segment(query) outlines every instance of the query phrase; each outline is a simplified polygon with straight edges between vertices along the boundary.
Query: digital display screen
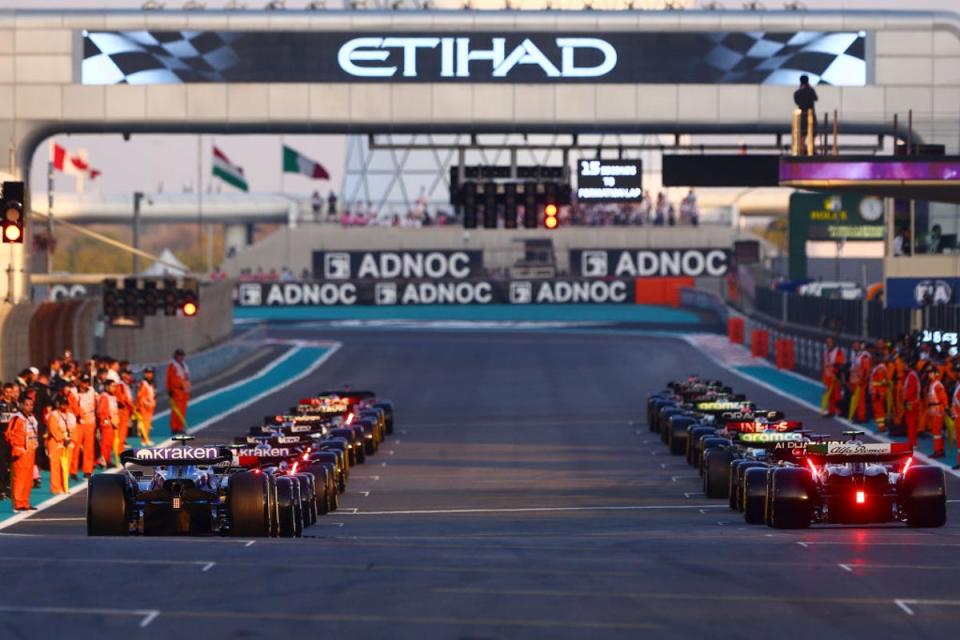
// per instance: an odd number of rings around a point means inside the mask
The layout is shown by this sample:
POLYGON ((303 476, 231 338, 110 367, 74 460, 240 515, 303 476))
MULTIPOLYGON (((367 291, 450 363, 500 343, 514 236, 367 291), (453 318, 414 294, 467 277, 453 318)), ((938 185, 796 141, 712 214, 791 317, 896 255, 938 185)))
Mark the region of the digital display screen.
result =
POLYGON ((463 31, 399 32, 385 29, 380 31, 203 31, 181 30, 83 31, 82 84, 94 84, 377 82, 402 83, 582 83, 737 84, 798 86, 800 75, 807 75, 813 85, 862 86, 866 84, 865 34, 861 32, 565 32, 534 31, 480 32, 463 31))
POLYGON ((638 160, 579 160, 577 172, 577 199, 582 202, 636 202, 642 200, 642 163, 638 160))
POLYGON ((914 181, 925 180, 948 181, 960 181, 960 158, 934 161, 822 161, 780 162, 780 182, 823 180, 835 180, 898 181, 903 180, 914 181))

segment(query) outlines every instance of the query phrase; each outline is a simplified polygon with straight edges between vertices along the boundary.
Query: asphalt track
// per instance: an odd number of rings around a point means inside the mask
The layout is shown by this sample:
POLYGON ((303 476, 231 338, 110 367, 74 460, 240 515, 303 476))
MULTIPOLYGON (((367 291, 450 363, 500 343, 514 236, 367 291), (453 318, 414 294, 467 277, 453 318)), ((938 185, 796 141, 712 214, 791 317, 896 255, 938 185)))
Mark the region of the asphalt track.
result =
MULTIPOLYGON (((79 495, 0 533, 0 638, 36 638, 69 629, 69 638, 152 637, 493 638, 642 638, 709 637, 942 638, 955 633, 960 614, 960 503, 950 503, 948 527, 926 531, 898 527, 822 528, 793 533, 747 526, 721 503, 702 498, 696 473, 669 453, 643 422, 645 396, 668 380, 694 372, 726 379, 763 404, 779 406, 821 431, 842 428, 714 366, 684 342, 660 337, 581 332, 309 332, 276 328, 274 337, 337 340, 344 344, 315 374, 205 430, 202 440, 224 440, 266 414, 320 388, 348 383, 374 388, 397 404, 397 431, 366 464, 354 468, 341 511, 324 517, 302 540, 246 540, 215 538, 87 539, 83 534, 83 498, 79 495)), ((950 497, 960 498, 960 485, 951 477, 950 497)))

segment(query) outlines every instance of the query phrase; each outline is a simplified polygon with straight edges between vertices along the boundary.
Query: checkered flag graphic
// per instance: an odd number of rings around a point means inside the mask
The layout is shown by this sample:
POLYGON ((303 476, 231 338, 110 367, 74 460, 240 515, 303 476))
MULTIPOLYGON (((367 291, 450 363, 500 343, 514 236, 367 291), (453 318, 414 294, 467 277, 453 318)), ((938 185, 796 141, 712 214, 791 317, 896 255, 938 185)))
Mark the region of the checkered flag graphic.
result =
POLYGON ((224 82, 226 72, 237 64, 239 59, 231 44, 238 34, 226 32, 171 31, 130 31, 126 32, 86 32, 84 38, 84 57, 82 65, 82 77, 84 84, 164 84, 192 82, 224 82))
POLYGON ((716 34, 712 37, 713 46, 706 56, 706 64, 722 73, 717 83, 767 84, 772 85, 797 85, 801 75, 808 75, 812 84, 820 84, 854 86, 866 84, 865 38, 863 33, 837 33, 805 32, 787 33, 737 32, 716 34))

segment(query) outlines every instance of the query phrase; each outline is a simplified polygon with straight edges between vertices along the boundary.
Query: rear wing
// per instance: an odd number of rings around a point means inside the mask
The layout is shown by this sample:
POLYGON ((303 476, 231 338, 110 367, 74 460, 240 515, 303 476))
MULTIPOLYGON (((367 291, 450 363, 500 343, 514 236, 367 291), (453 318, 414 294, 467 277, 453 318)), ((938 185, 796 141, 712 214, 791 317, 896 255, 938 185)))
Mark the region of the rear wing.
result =
POLYGON ((812 458, 814 462, 827 463, 862 462, 895 462, 911 456, 913 452, 912 446, 908 443, 868 443, 857 441, 828 441, 808 444, 806 448, 806 455, 812 458))
POLYGON ((753 448, 776 449, 778 444, 789 443, 800 443, 807 440, 806 435, 798 431, 764 431, 760 432, 734 432, 733 437, 735 442, 753 448))
POLYGON ((245 467, 254 467, 263 465, 276 464, 293 459, 300 454, 289 447, 268 446, 270 447, 255 447, 235 449, 232 453, 232 458, 238 466, 245 467))
POLYGON ((120 454, 120 460, 122 464, 130 463, 145 466, 195 465, 200 466, 211 466, 232 460, 232 453, 217 446, 189 447, 180 446, 173 447, 146 448, 126 450, 120 454))
POLYGON ((709 413, 722 414, 723 412, 734 411, 752 410, 754 405, 744 400, 735 400, 723 399, 721 400, 714 400, 694 403, 694 408, 699 411, 709 413))
POLYGON ((756 434, 770 431, 782 433, 802 430, 803 425, 801 421, 789 420, 767 421, 747 420, 745 421, 739 421, 727 422, 724 426, 725 430, 729 432, 745 434, 749 433, 756 434))

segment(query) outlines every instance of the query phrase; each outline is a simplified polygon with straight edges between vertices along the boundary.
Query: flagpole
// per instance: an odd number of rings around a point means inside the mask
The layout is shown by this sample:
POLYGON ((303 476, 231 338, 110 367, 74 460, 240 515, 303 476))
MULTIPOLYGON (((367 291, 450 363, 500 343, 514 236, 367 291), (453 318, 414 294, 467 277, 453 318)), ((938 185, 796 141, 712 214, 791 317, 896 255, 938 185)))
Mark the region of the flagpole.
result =
POLYGON ((197 193, 198 216, 197 220, 198 248, 202 253, 203 247, 203 224, 202 201, 202 169, 203 163, 202 159, 203 135, 202 133, 198 135, 197 158, 197 181, 196 185, 197 193))
POLYGON ((54 183, 53 162, 48 160, 48 171, 47 175, 48 181, 48 191, 47 246, 46 250, 47 266, 47 274, 53 273, 53 261, 52 250, 54 221, 53 216, 54 192, 54 183))

